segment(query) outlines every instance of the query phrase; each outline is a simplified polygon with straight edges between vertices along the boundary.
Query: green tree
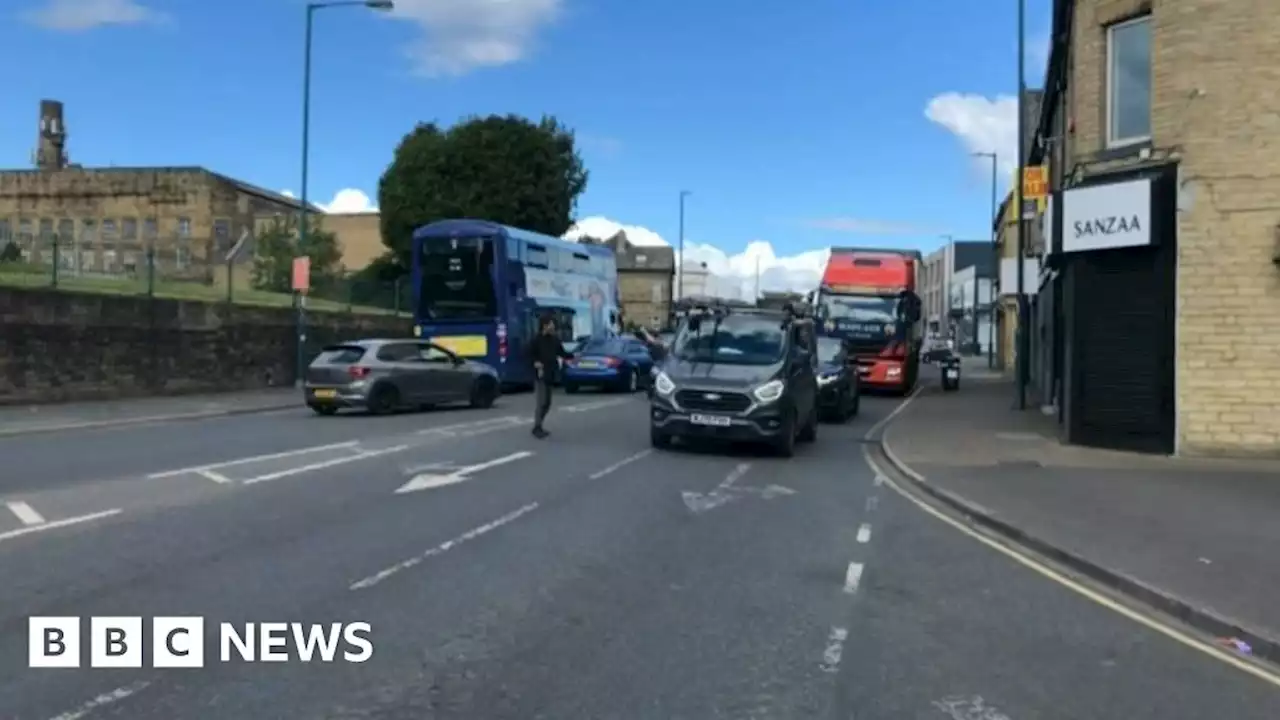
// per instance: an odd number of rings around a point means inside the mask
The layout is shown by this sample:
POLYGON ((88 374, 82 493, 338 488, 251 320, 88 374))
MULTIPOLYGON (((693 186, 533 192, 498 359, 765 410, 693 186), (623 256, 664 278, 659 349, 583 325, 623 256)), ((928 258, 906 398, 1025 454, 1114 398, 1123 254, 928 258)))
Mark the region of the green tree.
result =
POLYGON ((320 216, 310 215, 308 231, 305 246, 299 247, 297 216, 278 217, 256 236, 255 242, 252 277, 253 286, 257 289, 274 292, 290 292, 292 288, 292 265, 295 257, 305 255, 311 257, 310 282, 312 288, 321 289, 331 285, 342 276, 341 253, 335 234, 325 231, 320 216))
POLYGON ((21 251, 15 242, 7 242, 0 250, 0 263, 16 263, 21 262, 22 258, 21 251))
POLYGON ((536 122, 514 115, 469 118, 444 131, 434 124, 420 124, 403 138, 379 184, 382 239, 403 269, 409 267, 409 244, 414 228, 449 217, 482 219, 560 237, 571 226, 578 198, 586 188, 588 173, 576 149, 573 133, 548 116, 536 122))

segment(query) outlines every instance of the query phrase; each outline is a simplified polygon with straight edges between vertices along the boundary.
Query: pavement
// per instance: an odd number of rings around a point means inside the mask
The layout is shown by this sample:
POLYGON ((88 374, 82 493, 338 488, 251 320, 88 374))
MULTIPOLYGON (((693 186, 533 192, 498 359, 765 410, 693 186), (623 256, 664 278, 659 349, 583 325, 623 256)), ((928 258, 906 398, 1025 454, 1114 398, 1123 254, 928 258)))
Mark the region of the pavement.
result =
POLYGON ((322 418, 306 410, 66 431, 0 439, 0 501, 26 503, 0 534, 0 717, 6 720, 365 719, 639 719, 796 718, 1050 720, 1223 717, 1273 720, 1280 705, 1280 677, 1251 672, 1121 614, 962 534, 896 491, 863 459, 869 436, 900 404, 896 399, 865 398, 861 416, 843 426, 822 426, 818 440, 787 461, 747 448, 650 449, 643 396, 558 395, 544 442, 528 434, 531 397, 505 396, 494 409, 322 418), (90 616, 205 618, 203 668, 153 668, 155 634, 144 635, 146 667, 88 668, 90 616), (222 622, 241 635, 247 623, 368 623, 373 654, 364 661, 337 660, 304 662, 291 636, 285 662, 249 662, 232 645, 222 662, 222 622), (29 668, 29 617, 81 617, 82 668, 29 668))
POLYGON ((933 489, 963 505, 969 512, 1063 559, 1076 569, 1225 639, 1237 636, 1250 644, 1253 654, 1280 663, 1280 576, 1263 569, 1275 566, 1275 548, 1280 546, 1280 462, 1157 457, 1063 445, 1056 438, 1056 422, 1038 409, 1013 410, 1016 394, 1012 382, 965 382, 958 393, 944 393, 935 385, 927 385, 886 432, 885 443, 891 456, 933 489))
POLYGON ((181 421, 295 408, 300 391, 290 387, 252 390, 213 394, 202 394, 132 399, 34 405, 0 406, 0 437, 123 425, 181 421))

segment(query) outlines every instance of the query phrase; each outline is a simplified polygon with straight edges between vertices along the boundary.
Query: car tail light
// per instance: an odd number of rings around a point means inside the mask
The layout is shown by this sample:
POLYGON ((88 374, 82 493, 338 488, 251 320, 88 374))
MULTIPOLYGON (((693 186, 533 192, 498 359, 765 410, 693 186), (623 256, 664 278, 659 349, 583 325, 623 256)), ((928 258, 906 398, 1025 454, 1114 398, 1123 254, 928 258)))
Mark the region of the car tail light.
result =
POLYGON ((604 364, 610 367, 617 367, 622 364, 621 360, 615 357, 607 357, 603 359, 604 364))
POLYGON ((352 366, 348 368, 348 373, 352 379, 358 380, 366 377, 370 374, 370 369, 366 367, 356 366, 352 366))

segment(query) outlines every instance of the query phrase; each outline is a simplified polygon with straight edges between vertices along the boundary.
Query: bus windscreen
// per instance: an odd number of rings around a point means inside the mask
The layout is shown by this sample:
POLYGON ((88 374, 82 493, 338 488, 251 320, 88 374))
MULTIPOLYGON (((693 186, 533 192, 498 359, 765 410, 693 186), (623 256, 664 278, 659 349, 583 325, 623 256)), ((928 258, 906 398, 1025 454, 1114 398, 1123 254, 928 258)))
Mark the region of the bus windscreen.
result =
POLYGON ((494 318, 497 314, 497 301, 492 273, 495 260, 495 241, 489 237, 431 238, 420 241, 420 257, 421 277, 419 311, 424 319, 437 320, 494 318))

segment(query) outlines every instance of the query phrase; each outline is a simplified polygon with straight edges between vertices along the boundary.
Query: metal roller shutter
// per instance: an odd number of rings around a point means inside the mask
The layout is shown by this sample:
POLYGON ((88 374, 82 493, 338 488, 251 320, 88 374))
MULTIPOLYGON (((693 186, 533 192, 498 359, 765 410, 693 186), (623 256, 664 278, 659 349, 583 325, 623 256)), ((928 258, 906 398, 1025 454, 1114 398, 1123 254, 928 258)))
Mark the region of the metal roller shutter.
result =
POLYGON ((1173 367, 1174 361, 1173 272, 1167 257, 1172 247, 1113 250, 1080 256, 1075 268, 1077 289, 1075 358, 1078 406, 1074 415, 1074 442, 1108 448, 1159 453, 1173 453, 1174 418, 1173 367))

